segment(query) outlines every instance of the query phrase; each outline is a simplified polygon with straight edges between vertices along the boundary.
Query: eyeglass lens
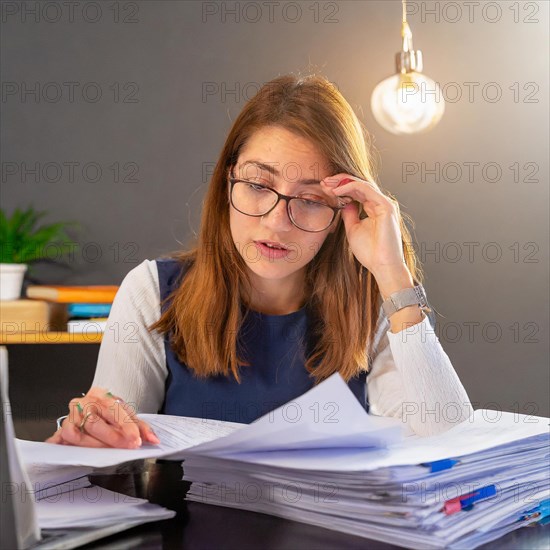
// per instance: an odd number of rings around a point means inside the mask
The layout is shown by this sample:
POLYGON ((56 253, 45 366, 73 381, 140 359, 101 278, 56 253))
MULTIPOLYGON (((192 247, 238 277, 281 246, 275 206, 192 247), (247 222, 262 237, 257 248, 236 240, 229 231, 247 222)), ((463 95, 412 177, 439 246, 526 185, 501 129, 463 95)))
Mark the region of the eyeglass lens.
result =
MULTIPOLYGON (((278 197, 276 193, 269 189, 252 183, 241 181, 236 181, 233 187, 232 198, 235 207, 243 213, 254 216, 260 216, 265 214, 277 204, 278 197)), ((327 228, 333 220, 334 216, 334 212, 332 207, 305 199, 297 198, 292 198, 289 202, 289 208, 291 220, 300 228, 307 231, 321 231, 327 228)))

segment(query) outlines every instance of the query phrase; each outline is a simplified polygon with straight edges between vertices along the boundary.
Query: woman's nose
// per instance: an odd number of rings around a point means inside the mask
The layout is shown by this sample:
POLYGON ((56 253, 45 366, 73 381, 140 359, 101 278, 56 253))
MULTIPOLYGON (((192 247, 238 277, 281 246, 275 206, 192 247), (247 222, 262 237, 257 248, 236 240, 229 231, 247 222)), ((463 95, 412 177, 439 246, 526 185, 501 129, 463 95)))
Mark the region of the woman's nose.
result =
POLYGON ((285 200, 280 200, 278 204, 268 213, 261 218, 262 223, 267 224, 272 227, 277 229, 278 231, 291 230, 293 226, 288 214, 287 209, 287 204, 285 200))

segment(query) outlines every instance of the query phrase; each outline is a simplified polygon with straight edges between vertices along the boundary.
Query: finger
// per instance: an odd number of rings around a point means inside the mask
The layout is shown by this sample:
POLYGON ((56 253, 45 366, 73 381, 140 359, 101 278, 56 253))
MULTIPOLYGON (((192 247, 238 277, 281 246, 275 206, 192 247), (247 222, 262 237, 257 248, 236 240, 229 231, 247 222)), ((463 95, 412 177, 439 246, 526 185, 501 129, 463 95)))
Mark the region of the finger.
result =
POLYGON ((358 178, 354 178, 347 174, 341 173, 337 174, 324 178, 320 183, 332 188, 337 187, 342 184, 348 183, 349 181, 353 181, 353 179, 360 179, 358 178))
POLYGON ((141 446, 142 442, 138 429, 137 437, 129 438, 115 425, 106 422, 103 417, 96 415, 91 415, 86 421, 83 426, 84 433, 102 442, 111 447, 120 448, 137 448, 141 446))
POLYGON ((138 424, 139 421, 136 415, 133 405, 124 402, 118 398, 117 400, 110 402, 102 411, 103 418, 110 424, 118 428, 122 433, 125 438, 129 441, 134 441, 140 437, 140 432, 138 424))
MULTIPOLYGON (((65 443, 69 445, 101 448, 105 447, 124 448, 136 448, 136 446, 130 446, 121 433, 115 428, 107 423, 100 417, 93 418, 89 417, 86 421, 82 431, 79 424, 69 423, 62 427, 62 437, 65 443)), ((140 445, 142 440, 139 440, 140 445)))
POLYGON ((395 210, 395 205, 385 195, 374 189, 371 185, 358 182, 352 182, 339 187, 333 190, 336 196, 344 195, 349 196, 362 204, 364 209, 370 217, 391 213, 395 210))
POLYGON ((68 406, 69 410, 69 416, 73 418, 77 419, 82 416, 83 412, 83 407, 82 403, 84 398, 80 397, 71 399, 68 406))
POLYGON ((100 446, 106 446, 102 443, 94 440, 80 431, 79 427, 86 415, 90 416, 94 413, 99 411, 96 401, 88 399, 93 392, 93 388, 86 394, 82 394, 82 396, 71 399, 68 406, 69 410, 69 414, 62 423, 60 428, 52 437, 48 438, 47 442, 69 445, 78 445, 95 447, 100 446))
POLYGON ((51 436, 45 440, 46 443, 59 444, 61 444, 63 440, 61 434, 62 429, 60 428, 51 436))
POLYGON ((339 196, 349 194, 350 191, 362 192, 366 197, 371 199, 376 198, 384 202, 385 201, 389 202, 389 199, 371 182, 360 180, 350 180, 348 178, 344 180, 337 186, 332 189, 333 193, 339 196))
POLYGON ((61 430, 62 444, 66 444, 76 446, 91 447, 98 448, 109 447, 106 444, 83 432, 72 422, 64 423, 61 430))
POLYGON ((349 236, 350 231, 353 226, 360 223, 359 212, 358 204, 354 202, 346 206, 342 211, 342 217, 346 231, 349 236))
MULTIPOLYGON (((321 183, 332 189, 337 195, 347 194, 342 188, 349 184, 358 184, 365 187, 358 187, 357 185, 350 187, 353 189, 360 189, 368 193, 370 197, 378 196, 382 200, 389 200, 374 183, 356 177, 352 177, 348 174, 335 174, 337 175, 330 176, 324 179, 321 183)), ((362 199, 360 202, 364 202, 362 199)))
POLYGON ((159 439, 150 426, 146 422, 142 420, 138 420, 138 425, 142 439, 143 441, 147 441, 153 444, 161 444, 159 439))
POLYGON ((94 387, 88 393, 84 401, 84 413, 91 412, 98 416, 102 417, 106 423, 112 425, 120 431, 127 442, 126 446, 132 447, 140 437, 140 434, 133 406, 122 399, 102 388, 94 387))

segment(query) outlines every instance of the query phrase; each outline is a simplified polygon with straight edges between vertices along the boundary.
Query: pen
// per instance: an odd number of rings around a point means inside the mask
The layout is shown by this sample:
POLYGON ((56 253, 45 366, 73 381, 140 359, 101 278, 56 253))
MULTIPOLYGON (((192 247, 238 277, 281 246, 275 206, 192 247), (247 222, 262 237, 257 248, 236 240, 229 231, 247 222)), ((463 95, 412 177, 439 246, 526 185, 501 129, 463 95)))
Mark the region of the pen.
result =
POLYGON ((471 493, 465 494, 446 501, 444 505, 443 510, 446 515, 451 515, 462 510, 468 510, 473 507, 474 503, 489 497, 496 495, 496 486, 494 485, 489 485, 471 493))

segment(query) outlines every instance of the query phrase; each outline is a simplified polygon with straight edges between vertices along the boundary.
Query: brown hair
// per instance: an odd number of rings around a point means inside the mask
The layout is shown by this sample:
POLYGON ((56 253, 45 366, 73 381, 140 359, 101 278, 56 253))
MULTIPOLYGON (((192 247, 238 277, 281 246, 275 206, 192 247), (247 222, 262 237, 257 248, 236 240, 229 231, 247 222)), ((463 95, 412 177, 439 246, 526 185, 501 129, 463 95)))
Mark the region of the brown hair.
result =
MULTIPOLYGON (((158 321, 148 327, 170 335, 170 343, 178 358, 200 377, 231 374, 240 382, 239 365, 249 365, 238 355, 237 346, 239 330, 243 321, 241 304, 246 302, 246 290, 250 285, 245 262, 237 250, 230 231, 227 182, 229 171, 236 163, 241 149, 253 133, 265 126, 279 126, 311 141, 328 160, 335 173, 346 173, 374 182, 374 171, 365 136, 369 134, 363 127, 349 104, 335 86, 322 76, 312 75, 301 77, 290 74, 276 78, 265 84, 245 106, 236 119, 227 137, 206 194, 197 244, 190 250, 173 252, 167 256, 192 264, 183 280, 166 300, 170 302, 158 321)), ((317 383, 338 371, 346 381, 363 370, 368 370, 372 341, 380 306, 380 293, 374 276, 358 262, 348 247, 343 221, 339 217, 337 229, 328 235, 320 250, 306 268, 307 306, 313 314, 312 333, 315 343, 312 353, 306 359, 306 367, 317 383)), ((422 282, 422 274, 413 249, 407 245, 412 239, 402 216, 399 212, 405 262, 416 283, 422 282)), ((388 193, 384 193, 393 201, 398 202, 388 193)))

